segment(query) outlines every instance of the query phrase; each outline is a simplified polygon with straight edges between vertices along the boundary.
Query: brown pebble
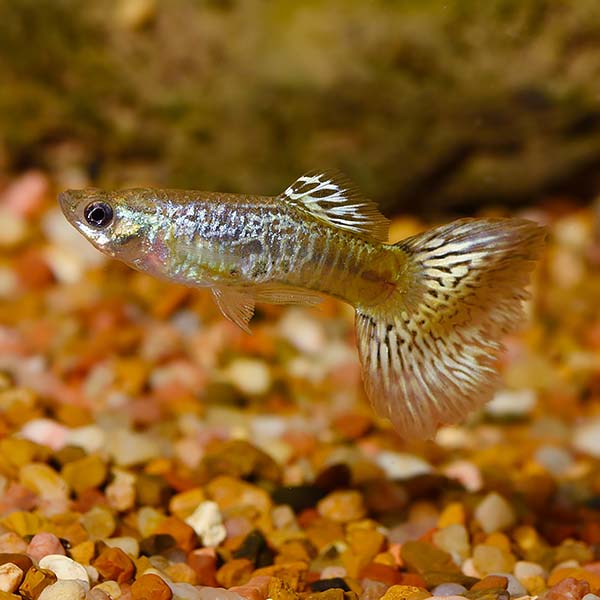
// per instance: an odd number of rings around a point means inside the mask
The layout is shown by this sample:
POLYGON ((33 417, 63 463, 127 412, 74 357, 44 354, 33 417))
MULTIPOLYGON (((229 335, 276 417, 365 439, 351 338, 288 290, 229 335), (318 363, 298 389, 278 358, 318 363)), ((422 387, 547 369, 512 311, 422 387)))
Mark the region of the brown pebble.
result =
POLYGON ((104 549, 93 563, 94 566, 105 580, 114 580, 120 583, 128 582, 132 579, 135 572, 135 567, 133 561, 124 551, 117 547, 104 549))
POLYGON ((234 559, 226 563, 217 571, 216 578, 220 585, 226 588, 243 585, 249 580, 254 568, 254 563, 248 559, 244 558, 234 559))
POLYGON ((171 495, 171 490, 169 485, 163 477, 156 475, 141 473, 136 476, 135 486, 137 503, 141 506, 163 506, 167 504, 171 495))
POLYGON ((132 585, 130 590, 132 600, 171 600, 173 596, 172 592, 168 585, 156 574, 142 574, 132 585))
POLYGON ((196 546, 197 538, 195 531, 183 521, 177 517, 171 516, 163 520, 153 534, 166 534, 170 535, 175 539, 177 546, 187 552, 191 551, 196 546))
POLYGON ((21 600, 21 596, 4 591, 0 591, 0 600, 21 600))
POLYGON ((27 600, 36 600, 41 593, 43 589, 57 581, 56 575, 51 571, 45 569, 41 569, 32 566, 27 572, 23 581, 19 589, 19 593, 27 600))
POLYGON ((33 563, 30 557, 25 554, 13 553, 0 553, 0 565, 8 563, 12 563, 16 565, 25 573, 32 567, 33 563))
POLYGON ((215 554, 210 554, 205 551, 206 549, 192 551, 187 557, 187 564, 193 569, 196 574, 198 584, 205 586, 216 587, 218 586, 218 582, 216 578, 216 564, 217 560, 215 554))
POLYGON ((483 579, 472 586, 471 591, 497 588, 506 589, 508 585, 508 580, 506 577, 498 575, 488 575, 483 579))

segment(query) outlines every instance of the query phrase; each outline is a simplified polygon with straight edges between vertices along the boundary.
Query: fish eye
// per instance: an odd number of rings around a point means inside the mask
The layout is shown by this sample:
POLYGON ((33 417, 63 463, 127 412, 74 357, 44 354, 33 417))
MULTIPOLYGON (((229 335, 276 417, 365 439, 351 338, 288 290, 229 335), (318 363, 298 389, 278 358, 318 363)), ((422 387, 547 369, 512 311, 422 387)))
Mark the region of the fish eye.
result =
POLYGON ((110 205, 104 202, 93 202, 86 206, 84 213, 85 219, 90 226, 97 229, 101 229, 107 226, 113 220, 113 211, 110 205))

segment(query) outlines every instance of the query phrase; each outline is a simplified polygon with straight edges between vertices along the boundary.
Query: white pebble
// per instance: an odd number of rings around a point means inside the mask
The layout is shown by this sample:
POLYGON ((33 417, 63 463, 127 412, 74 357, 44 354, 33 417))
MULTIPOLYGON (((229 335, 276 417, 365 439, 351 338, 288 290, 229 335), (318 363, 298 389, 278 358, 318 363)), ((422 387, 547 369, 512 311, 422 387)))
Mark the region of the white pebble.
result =
POLYGON ((466 591, 467 591, 465 587, 457 583, 444 583, 435 587, 432 591, 432 596, 442 596, 442 597, 454 595, 460 596, 466 591))
POLYGON ((574 463, 574 460, 572 456, 566 449, 555 446, 545 445, 537 449, 534 456, 535 460, 551 474, 558 477, 567 473, 574 463))
POLYGON ((301 352, 309 354, 315 354, 321 351, 326 343, 325 335, 321 324, 307 312, 301 309, 287 309, 279 323, 279 327, 281 336, 286 339, 301 352))
POLYGON ((473 577, 478 579, 482 579, 482 576, 475 567, 472 558, 468 558, 462 563, 461 570, 463 574, 469 577, 473 577))
POLYGON ((547 574, 544 568, 540 565, 536 563, 527 561, 518 561, 515 565, 514 570, 514 574, 517 578, 522 581, 525 579, 532 577, 541 577, 545 579, 547 574))
POLYGON ((535 407, 537 399, 535 391, 530 389, 522 389, 518 390, 501 390, 497 392, 492 400, 485 405, 485 412, 496 417, 509 416, 524 416, 530 414, 535 407))
POLYGON ((489 534, 497 531, 501 531, 513 525, 515 521, 515 515, 511 505, 501 496, 495 492, 491 492, 483 499, 477 507, 474 514, 475 518, 480 524, 485 533, 489 534))
POLYGON ((205 547, 215 547, 226 538, 227 533, 222 521, 221 513, 218 504, 212 501, 206 501, 199 504, 192 514, 184 520, 188 523, 200 537, 205 547))
POLYGON ((581 600, 600 600, 600 596, 597 595, 592 593, 589 593, 584 596, 583 596, 581 600))
POLYGON ((42 593, 38 596, 38 600, 84 600, 86 595, 86 590, 82 582, 74 580, 60 580, 43 589, 42 593))
POLYGON ((76 562, 70 558, 63 555, 51 554, 43 557, 39 562, 39 567, 43 569, 47 569, 53 572, 59 580, 74 580, 80 583, 83 588, 88 591, 90 587, 90 578, 87 571, 84 566, 76 562))
POLYGON ((271 385, 271 373, 266 363, 262 360, 245 358, 237 358, 230 363, 224 371, 225 378, 243 393, 252 395, 257 394, 257 395, 266 393, 271 385))
POLYGON ((23 576, 23 571, 20 567, 13 563, 7 563, 0 565, 0 591, 11 593, 15 591, 21 583, 23 576))
POLYGON ((451 479, 455 479, 463 485, 468 492, 478 492, 483 486, 483 479, 480 470, 475 464, 465 460, 458 460, 451 463, 444 468, 444 474, 451 479))
POLYGON ((375 458, 376 463, 383 469, 387 477, 391 479, 408 479, 420 475, 430 473, 432 469, 431 465, 421 458, 407 453, 400 453, 389 451, 381 451, 375 458))
POLYGON ((580 425, 575 429, 573 439, 573 446, 578 450, 597 458, 600 458, 600 418, 595 418, 597 419, 590 420, 580 425))

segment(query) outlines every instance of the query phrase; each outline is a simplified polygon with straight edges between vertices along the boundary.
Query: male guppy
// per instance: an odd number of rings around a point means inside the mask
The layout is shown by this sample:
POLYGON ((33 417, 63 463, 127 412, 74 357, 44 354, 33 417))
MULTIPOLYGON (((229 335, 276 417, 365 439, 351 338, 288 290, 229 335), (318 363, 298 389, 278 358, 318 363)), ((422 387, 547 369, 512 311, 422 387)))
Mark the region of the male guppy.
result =
POLYGON ((139 270, 190 286, 210 287, 223 315, 246 331, 256 302, 315 304, 322 292, 350 303, 356 309, 356 333, 366 391, 376 412, 390 419, 399 433, 408 437, 430 437, 439 424, 455 422, 489 399, 497 383, 496 363, 501 346, 499 338, 521 322, 529 275, 542 249, 545 230, 528 220, 495 218, 462 219, 393 244, 387 244, 388 220, 342 176, 330 173, 312 173, 299 178, 278 197, 268 197, 175 190, 133 189, 120 191, 72 190, 61 193, 58 199, 67 218, 95 247, 139 270))

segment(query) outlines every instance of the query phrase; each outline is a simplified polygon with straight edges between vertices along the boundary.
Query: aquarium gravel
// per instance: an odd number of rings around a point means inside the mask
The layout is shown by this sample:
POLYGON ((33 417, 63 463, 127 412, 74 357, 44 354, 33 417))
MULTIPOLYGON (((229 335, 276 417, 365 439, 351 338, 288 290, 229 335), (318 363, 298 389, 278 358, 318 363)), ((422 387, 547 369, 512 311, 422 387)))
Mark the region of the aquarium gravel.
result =
MULTIPOLYGON (((374 416, 364 396, 355 346, 352 310, 332 299, 313 309, 260 305, 249 336, 221 318, 207 293, 160 282, 103 257, 72 229, 57 208, 54 185, 41 172, 29 172, 0 188, 0 599, 53 599, 346 600, 503 599, 595 600, 600 592, 600 214, 563 199, 543 200, 523 215, 549 227, 548 249, 535 277, 528 328, 506 340, 502 388, 486 408, 460 426, 442 428, 434 441, 406 443, 374 416)), ((393 220, 392 240, 420 232, 428 225, 407 217, 393 220)))

